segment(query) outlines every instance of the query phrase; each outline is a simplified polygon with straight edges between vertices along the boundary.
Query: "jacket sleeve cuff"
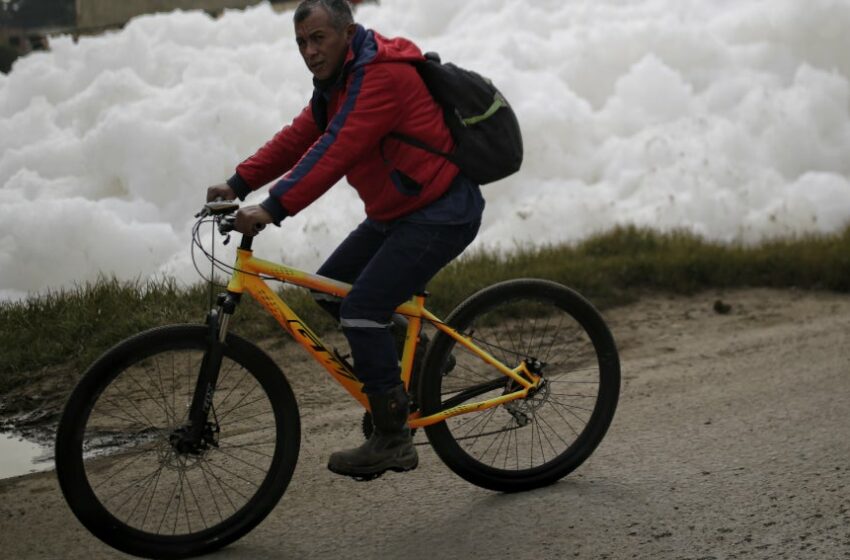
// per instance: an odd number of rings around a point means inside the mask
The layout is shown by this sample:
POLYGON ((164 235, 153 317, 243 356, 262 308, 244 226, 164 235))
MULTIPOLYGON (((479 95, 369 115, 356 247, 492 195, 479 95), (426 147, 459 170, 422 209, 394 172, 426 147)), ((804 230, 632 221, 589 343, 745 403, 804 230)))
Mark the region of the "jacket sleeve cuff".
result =
POLYGON ((227 185, 231 187, 241 202, 244 201, 245 197, 253 191, 238 173, 234 173, 232 177, 226 181, 227 185))
POLYGON ((276 226, 280 226, 282 220, 289 215, 285 208, 280 203, 275 197, 269 197, 259 204, 260 206, 268 212, 272 216, 273 222, 276 226))

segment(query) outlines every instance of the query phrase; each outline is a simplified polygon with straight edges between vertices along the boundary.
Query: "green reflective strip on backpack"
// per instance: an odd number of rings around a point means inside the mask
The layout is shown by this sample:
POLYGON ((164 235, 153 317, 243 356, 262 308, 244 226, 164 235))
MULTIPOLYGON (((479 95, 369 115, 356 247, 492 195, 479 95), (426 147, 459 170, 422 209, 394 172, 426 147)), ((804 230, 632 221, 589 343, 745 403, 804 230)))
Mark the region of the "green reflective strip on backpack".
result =
POLYGON ((497 94, 494 99, 493 103, 484 114, 463 119, 462 121, 465 126, 471 126, 489 118, 493 115, 502 107, 507 106, 506 102, 502 96, 497 94))

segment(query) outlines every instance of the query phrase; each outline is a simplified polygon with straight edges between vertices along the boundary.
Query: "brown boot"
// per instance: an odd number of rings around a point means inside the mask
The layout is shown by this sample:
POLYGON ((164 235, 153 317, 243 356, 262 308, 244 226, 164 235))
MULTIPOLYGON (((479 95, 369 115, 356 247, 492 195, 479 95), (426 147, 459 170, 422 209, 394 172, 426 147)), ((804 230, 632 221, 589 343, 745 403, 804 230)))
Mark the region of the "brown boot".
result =
POLYGON ((418 466, 418 455, 412 443, 411 431, 407 424, 409 412, 409 397, 401 384, 387 393, 368 395, 374 426, 372 434, 368 440, 358 448, 335 452, 329 458, 328 467, 332 472, 362 480, 371 480, 390 470, 398 472, 413 470, 418 466))

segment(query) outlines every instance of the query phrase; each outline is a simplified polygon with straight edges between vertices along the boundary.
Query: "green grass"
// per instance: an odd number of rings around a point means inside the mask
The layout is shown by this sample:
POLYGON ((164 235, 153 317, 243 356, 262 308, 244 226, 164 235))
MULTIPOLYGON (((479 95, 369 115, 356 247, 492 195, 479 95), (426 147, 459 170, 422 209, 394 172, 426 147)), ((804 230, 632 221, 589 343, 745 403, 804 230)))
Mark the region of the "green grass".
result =
MULTIPOLYGON (((589 239, 577 245, 550 246, 502 253, 475 252, 448 266, 428 285, 432 294, 427 306, 439 316, 445 316, 458 302, 478 289, 501 280, 520 277, 538 277, 559 281, 578 290, 601 308, 624 303, 649 290, 691 294, 701 289, 758 286, 850 291, 850 228, 832 236, 814 236, 770 242, 753 247, 711 243, 686 233, 661 234, 634 228, 621 228, 589 239)), ((58 366, 73 378, 108 347, 141 330, 166 323, 202 321, 209 302, 205 284, 182 290, 173 280, 123 283, 110 278, 20 301, 0 303, 0 395, 51 373, 58 366)), ((251 298, 245 298, 234 320, 233 329, 251 339, 284 336, 274 321, 251 298)), ((288 289, 287 300, 297 313, 320 333, 335 326, 302 289, 288 289)))
POLYGON ((773 241, 754 246, 733 245, 707 242, 691 234, 681 233, 661 234, 637 228, 621 228, 591 238, 577 245, 548 246, 504 254, 482 253, 474 254, 448 266, 428 287, 434 294, 430 306, 441 309, 449 309, 468 293, 495 282, 521 276, 546 278, 563 283, 579 291, 600 307, 625 303, 633 300, 639 293, 649 290, 688 294, 707 288, 758 287, 792 287, 850 292, 850 226, 840 234, 773 241))

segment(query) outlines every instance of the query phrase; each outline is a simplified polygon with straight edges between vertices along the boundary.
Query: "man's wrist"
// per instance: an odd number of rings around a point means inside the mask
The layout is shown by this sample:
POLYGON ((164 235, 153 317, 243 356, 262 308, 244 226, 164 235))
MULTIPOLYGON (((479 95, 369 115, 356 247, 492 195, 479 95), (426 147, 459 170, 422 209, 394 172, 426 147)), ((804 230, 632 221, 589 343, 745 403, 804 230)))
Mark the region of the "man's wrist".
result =
POLYGON ((234 173, 234 175, 226 181, 227 185, 232 189, 240 201, 244 201, 245 197, 253 191, 250 187, 238 173, 234 173))
POLYGON ((288 213, 278 200, 272 197, 268 197, 258 205, 271 215, 272 221, 276 226, 280 226, 281 221, 288 216, 288 213))

